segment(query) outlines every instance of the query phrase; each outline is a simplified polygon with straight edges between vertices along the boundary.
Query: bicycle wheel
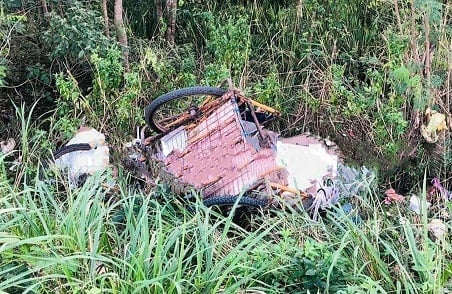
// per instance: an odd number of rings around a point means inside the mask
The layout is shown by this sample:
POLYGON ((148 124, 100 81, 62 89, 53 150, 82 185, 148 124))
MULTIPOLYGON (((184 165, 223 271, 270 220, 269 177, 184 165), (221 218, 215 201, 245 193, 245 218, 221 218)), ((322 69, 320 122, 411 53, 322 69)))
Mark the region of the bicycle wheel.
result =
POLYGON ((202 116, 202 112, 200 111, 200 107, 207 97, 212 96, 215 98, 219 97, 225 94, 227 90, 219 88, 203 86, 196 86, 179 89, 160 96, 151 102, 145 109, 145 119, 147 124, 156 132, 161 133, 170 131, 186 123, 202 116))

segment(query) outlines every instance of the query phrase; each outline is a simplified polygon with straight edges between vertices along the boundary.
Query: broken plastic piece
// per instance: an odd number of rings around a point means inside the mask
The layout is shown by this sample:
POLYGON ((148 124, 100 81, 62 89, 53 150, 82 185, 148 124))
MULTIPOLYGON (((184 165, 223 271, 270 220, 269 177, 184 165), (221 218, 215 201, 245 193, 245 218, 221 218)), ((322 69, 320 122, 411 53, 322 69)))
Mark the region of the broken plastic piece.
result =
POLYGON ((0 142, 0 151, 3 153, 7 153, 13 151, 15 147, 16 143, 14 139, 13 138, 9 138, 9 139, 0 142))
POLYGON ((445 224, 439 219, 432 219, 430 223, 428 225, 429 231, 431 232, 437 242, 438 241, 443 240, 445 236, 446 232, 447 229, 445 224))
POLYGON ((188 140, 187 133, 184 128, 185 127, 180 127, 175 130, 170 132, 169 134, 165 136, 160 140, 162 149, 162 152, 165 157, 169 155, 175 149, 180 151, 184 150, 187 146, 188 140))
POLYGON ((387 196, 384 201, 384 203, 388 205, 392 203, 393 202, 403 202, 405 199, 405 197, 399 194, 397 194, 395 190, 391 188, 385 192, 386 197, 387 196))
MULTIPOLYGON (((418 196, 416 195, 412 195, 410 198, 410 209, 416 213, 416 214, 420 214, 420 200, 418 196)), ((430 202, 426 202, 427 209, 431 204, 430 202)))
POLYGON ((289 185, 292 188, 304 191, 309 190, 314 187, 312 192, 316 193, 319 188, 315 183, 322 182, 326 179, 332 179, 336 177, 338 159, 337 155, 329 154, 325 148, 319 144, 309 144, 305 146, 285 143, 278 141, 277 146, 277 163, 287 168, 289 185))
POLYGON ((436 111, 429 108, 425 111, 428 118, 429 118, 427 126, 423 125, 421 127, 421 133, 425 140, 429 143, 434 143, 438 141, 439 135, 438 137, 438 132, 447 129, 446 116, 443 114, 439 113, 436 111))
POLYGON ((107 168, 109 164, 109 149, 105 142, 105 136, 101 133, 94 129, 83 127, 85 128, 80 128, 76 135, 65 145, 70 146, 80 144, 88 144, 92 148, 89 150, 81 150, 74 147, 74 151, 66 153, 55 159, 56 166, 63 170, 67 170, 71 185, 77 186, 81 177, 85 175, 92 175, 97 171, 107 168))

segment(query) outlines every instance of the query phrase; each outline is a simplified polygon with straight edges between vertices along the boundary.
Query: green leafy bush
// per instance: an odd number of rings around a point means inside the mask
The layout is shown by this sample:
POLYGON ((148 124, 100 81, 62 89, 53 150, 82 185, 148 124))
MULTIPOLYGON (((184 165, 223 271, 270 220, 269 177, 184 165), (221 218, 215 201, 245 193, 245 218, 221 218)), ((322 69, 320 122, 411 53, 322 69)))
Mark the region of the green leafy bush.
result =
POLYGON ((333 251, 325 244, 309 239, 305 240, 303 244, 298 244, 293 232, 286 230, 281 232, 282 238, 275 242, 265 243, 253 249, 243 262, 245 267, 263 272, 259 275, 259 282, 274 286, 286 293, 292 293, 300 291, 322 292, 328 289, 331 291, 336 291, 343 288, 343 283, 345 278, 344 273, 349 265, 346 259, 341 257, 333 257, 333 251), (337 258, 333 267, 333 258, 337 258))
POLYGON ((215 65, 224 66, 229 70, 232 76, 237 76, 245 66, 249 57, 251 50, 251 41, 249 19, 245 11, 238 11, 237 16, 233 15, 229 15, 223 19, 219 19, 213 16, 213 15, 209 17, 209 35, 207 39, 207 46, 215 61, 215 65))
POLYGON ((12 32, 19 33, 25 33, 25 27, 24 23, 27 22, 27 16, 11 13, 7 13, 4 9, 3 2, 0 2, 0 88, 7 85, 5 79, 8 74, 8 57, 10 48, 9 44, 11 41, 11 36, 12 32))
POLYGON ((126 132, 133 128, 135 122, 142 122, 141 113, 140 109, 133 107, 141 94, 141 77, 138 72, 132 71, 128 73, 124 73, 121 53, 118 47, 112 47, 103 54, 95 51, 90 58, 90 64, 94 70, 93 74, 92 87, 87 94, 83 94, 75 78, 71 75, 65 75, 61 73, 56 75, 56 85, 62 98, 57 103, 57 113, 59 118, 56 122, 56 129, 66 135, 71 134, 80 124, 83 120, 93 126, 98 126, 107 124, 118 131, 123 130, 126 132))
POLYGON ((63 58, 68 57, 74 60, 88 58, 96 50, 103 50, 108 48, 114 41, 109 39, 104 35, 103 30, 102 18, 99 10, 90 8, 77 0, 67 5, 63 16, 53 11, 49 18, 49 27, 45 32, 43 37, 46 42, 51 53, 51 58, 63 58))

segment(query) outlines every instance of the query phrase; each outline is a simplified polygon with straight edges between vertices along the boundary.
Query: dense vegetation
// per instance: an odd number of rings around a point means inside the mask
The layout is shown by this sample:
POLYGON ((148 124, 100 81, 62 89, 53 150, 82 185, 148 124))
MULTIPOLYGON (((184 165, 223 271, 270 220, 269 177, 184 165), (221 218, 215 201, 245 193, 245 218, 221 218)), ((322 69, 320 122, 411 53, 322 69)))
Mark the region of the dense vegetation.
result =
POLYGON ((0 0, 0 141, 13 137, 18 144, 13 152, 0 155, 0 292, 69 292, 82 293, 177 292, 236 293, 242 289, 260 290, 269 293, 321 292, 364 293, 440 293, 452 288, 452 246, 450 237, 435 240, 428 228, 432 219, 441 220, 451 230, 452 204, 441 192, 428 189, 432 178, 438 178, 446 190, 451 190, 452 144, 451 140, 452 46, 452 7, 447 0, 366 1, 362 0, 202 1, 149 0, 123 1, 28 1, 0 0), (106 134, 118 164, 123 144, 134 136, 136 127, 144 125, 143 109, 154 97, 177 88, 195 85, 217 85, 228 76, 247 94, 282 111, 283 116, 273 128, 285 136, 311 131, 335 140, 351 164, 374 167, 378 178, 363 178, 364 192, 345 198, 355 207, 349 214, 340 208, 330 210, 323 219, 314 222, 305 212, 255 212, 251 216, 246 230, 235 223, 233 214, 224 216, 195 202, 191 208, 160 186, 150 191, 141 191, 120 167, 116 189, 101 184, 113 181, 110 173, 93 177, 81 188, 70 188, 63 176, 57 178, 58 185, 41 181, 37 178, 39 162, 68 140, 81 124, 92 126, 106 134), (428 123, 427 108, 449 116, 448 129, 438 130, 436 143, 427 143, 419 130, 428 123), (420 215, 409 209, 407 201, 385 205, 383 191, 391 187, 406 195, 417 194, 421 200, 420 215))

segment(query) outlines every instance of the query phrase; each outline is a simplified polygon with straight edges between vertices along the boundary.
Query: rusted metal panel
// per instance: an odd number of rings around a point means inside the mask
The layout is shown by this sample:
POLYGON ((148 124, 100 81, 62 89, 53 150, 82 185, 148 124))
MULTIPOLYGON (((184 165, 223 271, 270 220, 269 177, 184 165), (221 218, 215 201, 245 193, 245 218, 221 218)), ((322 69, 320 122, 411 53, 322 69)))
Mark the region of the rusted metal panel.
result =
POLYGON ((206 118, 188 133, 188 146, 183 150, 174 150, 165 158, 165 163, 169 171, 184 182, 188 183, 203 191, 204 197, 223 195, 236 195, 247 190, 258 181, 267 180, 285 185, 287 184, 286 174, 282 168, 276 164, 276 154, 275 150, 268 148, 257 149, 245 139, 245 133, 241 119, 238 113, 238 108, 236 103, 232 101, 226 103, 220 107, 212 114, 206 118))

